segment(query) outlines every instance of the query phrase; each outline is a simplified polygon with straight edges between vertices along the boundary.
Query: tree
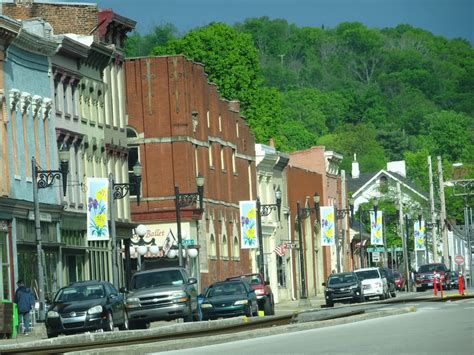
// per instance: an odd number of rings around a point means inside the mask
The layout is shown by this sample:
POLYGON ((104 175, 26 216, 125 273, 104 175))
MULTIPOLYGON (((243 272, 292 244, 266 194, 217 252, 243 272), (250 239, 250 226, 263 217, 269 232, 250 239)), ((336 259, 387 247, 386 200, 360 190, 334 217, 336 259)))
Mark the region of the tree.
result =
POLYGON ((250 34, 240 33, 228 25, 216 22, 204 27, 192 30, 182 37, 169 41, 165 47, 154 47, 153 55, 174 54, 183 54, 194 61, 204 64, 205 70, 209 77, 209 81, 213 82, 218 86, 220 94, 227 99, 236 99, 240 101, 244 115, 255 98, 258 89, 262 81, 259 65, 258 54, 254 46, 250 34))

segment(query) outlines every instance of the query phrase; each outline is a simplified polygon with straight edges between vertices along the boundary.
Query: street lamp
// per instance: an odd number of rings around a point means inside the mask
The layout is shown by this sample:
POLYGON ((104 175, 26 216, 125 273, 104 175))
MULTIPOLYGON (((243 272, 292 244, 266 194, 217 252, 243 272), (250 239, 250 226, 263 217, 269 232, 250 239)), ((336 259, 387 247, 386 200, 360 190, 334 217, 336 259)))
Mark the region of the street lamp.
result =
POLYGON ((316 220, 319 220, 318 214, 319 210, 320 197, 318 193, 314 193, 313 198, 314 208, 301 208, 298 200, 297 203, 297 221, 299 241, 300 249, 299 247, 300 259, 300 264, 301 286, 301 291, 300 300, 304 300, 301 302, 304 303, 307 301, 305 269, 304 252, 304 246, 302 234, 301 221, 309 217, 313 211, 316 215, 316 220))
POLYGON ((259 250, 259 254, 258 263, 259 273, 265 278, 266 276, 264 266, 264 258, 263 237, 261 219, 262 216, 268 216, 273 210, 277 210, 278 216, 278 221, 280 221, 282 192, 281 192, 279 186, 275 192, 276 204, 261 204, 258 196, 256 202, 258 234, 259 250))
MULTIPOLYGON (((115 210, 115 200, 124 198, 129 192, 131 186, 135 186, 137 190, 137 205, 140 205, 140 190, 142 170, 141 164, 137 161, 133 168, 133 173, 135 177, 135 182, 129 183, 114 183, 113 174, 109 173, 109 195, 113 198, 110 198, 110 207, 111 229, 112 255, 112 269, 113 283, 115 287, 119 287, 118 267, 117 258, 117 240, 116 233, 115 210)), ((127 281, 131 275, 126 275, 127 281)), ((127 267, 127 273, 131 272, 127 267)))
POLYGON ((201 213, 203 210, 203 201, 204 181, 204 177, 199 173, 196 178, 197 192, 191 193, 180 193, 178 184, 175 187, 175 196, 176 216, 177 228, 178 246, 178 250, 179 266, 183 268, 182 238, 181 231, 181 207, 189 206, 196 203, 199 198, 199 209, 201 213))
MULTIPOLYGON (((336 218, 340 220, 345 218, 346 216, 350 214, 351 220, 351 224, 353 224, 353 219, 354 199, 350 197, 349 202, 349 209, 339 209, 335 206, 335 214, 336 218)), ((342 246, 340 245, 344 240, 344 236, 342 236, 339 241, 338 233, 339 233, 337 230, 336 235, 336 242, 337 264, 337 273, 341 272, 340 248, 342 246)), ((337 227, 337 222, 336 220, 335 226, 337 227)))
POLYGON ((59 151, 60 169, 58 170, 39 170, 36 161, 35 157, 32 157, 33 195, 34 207, 35 233, 37 244, 37 257, 38 279, 39 312, 39 320, 44 320, 45 316, 44 271, 42 260, 43 253, 42 246, 41 224, 40 217, 38 191, 39 188, 46 188, 52 186, 55 180, 62 178, 63 186, 63 195, 66 196, 67 186, 67 176, 69 168, 69 151, 66 145, 63 144, 59 151))

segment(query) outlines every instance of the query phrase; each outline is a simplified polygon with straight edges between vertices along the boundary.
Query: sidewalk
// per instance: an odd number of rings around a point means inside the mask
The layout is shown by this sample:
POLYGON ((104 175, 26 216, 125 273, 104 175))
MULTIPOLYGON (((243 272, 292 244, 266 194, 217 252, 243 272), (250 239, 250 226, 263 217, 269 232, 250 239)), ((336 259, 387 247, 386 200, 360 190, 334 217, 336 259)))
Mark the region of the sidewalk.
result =
POLYGON ((319 295, 310 297, 305 300, 295 299, 297 300, 287 300, 281 301, 275 305, 275 314, 278 315, 295 312, 296 311, 308 310, 317 308, 318 310, 323 305, 325 305, 325 301, 324 294, 319 295))

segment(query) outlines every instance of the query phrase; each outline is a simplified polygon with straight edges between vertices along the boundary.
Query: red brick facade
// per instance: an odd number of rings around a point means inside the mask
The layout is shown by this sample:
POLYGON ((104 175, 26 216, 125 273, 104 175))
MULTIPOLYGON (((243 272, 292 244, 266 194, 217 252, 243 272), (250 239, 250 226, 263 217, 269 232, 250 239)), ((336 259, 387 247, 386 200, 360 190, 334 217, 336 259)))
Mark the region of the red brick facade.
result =
POLYGON ((132 205, 132 220, 137 223, 166 222, 171 223, 176 220, 175 209, 174 186, 178 185, 181 192, 196 192, 195 177, 200 173, 205 177, 204 196, 205 206, 202 220, 198 210, 191 208, 181 208, 182 221, 201 221, 202 233, 197 236, 199 245, 207 245, 207 252, 201 249, 201 266, 201 281, 203 286, 227 276, 251 271, 249 250, 240 250, 240 255, 235 255, 231 241, 236 237, 240 240, 239 207, 239 201, 255 199, 256 174, 255 165, 255 139, 247 124, 238 111, 238 103, 221 99, 215 85, 208 83, 203 66, 186 59, 182 56, 168 56, 131 59, 125 61, 128 124, 139 134, 140 161, 143 167, 142 202, 140 206, 132 205), (220 242, 225 234, 227 241, 228 251, 223 255, 220 242), (210 252, 210 234, 215 237, 215 254, 210 252))
MULTIPOLYGON (((288 166, 287 171, 288 193, 288 203, 291 211, 291 215, 296 221, 297 211, 297 202, 300 202, 300 208, 314 207, 313 198, 314 193, 323 194, 323 175, 296 167, 288 166), (305 204, 308 199, 308 205, 305 204)), ((313 296, 319 291, 319 287, 324 280, 325 275, 329 272, 326 267, 322 270, 323 264, 321 257, 321 247, 313 228, 316 216, 313 212, 309 217, 302 221, 302 239, 305 240, 305 257, 304 255, 305 266, 307 295, 313 296)), ((300 270, 300 257, 299 250, 292 249, 293 257, 293 270, 300 270)), ((299 246, 299 236, 295 223, 291 223, 292 233, 292 242, 299 246)), ((294 288, 298 290, 298 296, 301 289, 299 272, 297 272, 298 276, 294 278, 294 288)))
POLYGON ((3 15, 7 16, 13 19, 20 20, 24 20, 37 17, 41 18, 50 23, 54 30, 54 34, 74 33, 76 34, 89 35, 92 30, 97 26, 97 17, 98 9, 95 4, 78 4, 80 3, 69 4, 62 2, 58 4, 51 3, 31 2, 26 1, 22 3, 3 3, 3 15))

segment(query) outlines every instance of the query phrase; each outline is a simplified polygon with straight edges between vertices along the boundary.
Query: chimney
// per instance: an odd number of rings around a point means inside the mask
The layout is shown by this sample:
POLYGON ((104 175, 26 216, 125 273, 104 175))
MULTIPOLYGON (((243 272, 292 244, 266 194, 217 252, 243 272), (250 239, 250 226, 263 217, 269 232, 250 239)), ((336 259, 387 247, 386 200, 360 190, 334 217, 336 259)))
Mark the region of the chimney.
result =
POLYGON ((356 154, 354 154, 354 159, 352 163, 352 168, 351 175, 353 179, 355 179, 359 178, 360 172, 359 168, 359 164, 356 159, 356 154))

